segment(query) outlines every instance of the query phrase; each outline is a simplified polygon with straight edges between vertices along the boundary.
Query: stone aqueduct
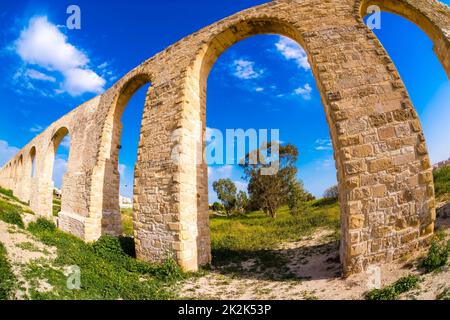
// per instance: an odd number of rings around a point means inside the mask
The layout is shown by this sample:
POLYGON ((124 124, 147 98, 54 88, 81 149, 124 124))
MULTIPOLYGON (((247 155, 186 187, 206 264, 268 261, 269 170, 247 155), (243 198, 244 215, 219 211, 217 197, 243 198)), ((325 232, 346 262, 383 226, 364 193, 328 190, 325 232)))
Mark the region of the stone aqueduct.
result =
POLYGON ((362 19, 369 5, 378 5, 383 10, 398 14, 418 25, 434 42, 434 51, 450 77, 450 7, 434 0, 277 0, 238 13, 188 36, 138 66, 104 93, 85 103, 55 122, 23 148, 0 172, 0 185, 12 189, 22 201, 28 201, 37 215, 52 216, 52 174, 55 151, 66 133, 71 137, 70 154, 62 188, 62 210, 58 219, 58 227, 87 241, 94 241, 104 234, 120 234, 118 151, 120 147, 121 115, 129 99, 144 84, 151 83, 146 98, 135 170, 134 199, 134 228, 137 257, 149 261, 159 261, 171 253, 185 270, 193 270, 211 261, 208 210, 207 166, 197 161, 199 145, 202 152, 206 113, 206 84, 210 69, 221 53, 240 40, 258 34, 280 34, 295 40, 305 49, 322 98, 334 148, 340 195, 342 233, 341 258, 345 274, 359 272, 371 264, 388 262, 427 244, 434 231, 435 205, 432 171, 420 122, 397 70, 383 47, 362 19), (36 165, 32 176, 32 163, 35 158, 36 165), (174 153, 179 160, 174 162, 174 153))

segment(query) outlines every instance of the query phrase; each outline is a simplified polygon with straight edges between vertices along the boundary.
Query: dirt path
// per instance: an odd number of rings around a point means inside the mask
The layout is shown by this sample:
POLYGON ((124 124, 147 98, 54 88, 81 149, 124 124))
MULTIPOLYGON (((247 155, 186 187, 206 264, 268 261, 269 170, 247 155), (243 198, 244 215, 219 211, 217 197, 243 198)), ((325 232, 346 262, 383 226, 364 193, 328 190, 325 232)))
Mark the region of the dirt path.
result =
MULTIPOLYGON (((230 299, 234 300, 251 299, 274 299, 278 300, 315 299, 340 300, 345 299, 362 299, 367 291, 373 288, 367 279, 373 279, 368 272, 351 276, 345 279, 341 278, 341 270, 338 253, 338 246, 336 241, 330 241, 333 232, 329 230, 317 230, 313 236, 305 238, 298 242, 284 244, 278 248, 275 253, 281 257, 285 257, 287 262, 284 268, 276 270, 270 270, 272 276, 265 270, 258 269, 254 260, 248 260, 242 261, 240 266, 231 266, 238 272, 227 272, 230 266, 213 267, 212 271, 202 277, 195 279, 191 279, 180 284, 179 291, 180 296, 192 299, 230 299), (283 274, 288 276, 283 278, 283 274)), ((419 275, 422 281, 419 288, 403 295, 403 299, 435 299, 437 295, 450 285, 450 271, 448 266, 445 271, 438 274, 419 275)), ((416 267, 417 258, 426 254, 426 251, 420 251, 406 261, 382 265, 379 271, 382 286, 389 285, 404 276, 412 274, 420 274, 416 267)), ((447 225, 449 221, 441 221, 441 225, 447 225)))

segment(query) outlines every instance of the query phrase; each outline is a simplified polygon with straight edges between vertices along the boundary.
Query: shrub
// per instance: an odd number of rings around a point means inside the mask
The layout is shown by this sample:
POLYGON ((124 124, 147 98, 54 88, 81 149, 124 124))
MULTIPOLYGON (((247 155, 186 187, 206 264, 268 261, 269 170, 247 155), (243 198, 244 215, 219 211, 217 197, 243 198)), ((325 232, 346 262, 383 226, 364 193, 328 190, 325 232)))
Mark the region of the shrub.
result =
POLYGON ((417 276, 413 275, 409 275, 398 280, 398 281, 391 285, 381 289, 375 289, 369 292, 365 296, 366 300, 395 300, 399 298, 400 294, 407 292, 417 287, 420 280, 417 276))
POLYGON ((41 231, 54 232, 56 229, 56 225, 52 222, 44 218, 39 218, 35 221, 37 222, 31 222, 28 227, 28 230, 32 232, 43 232, 41 231))
POLYGON ((0 194, 2 194, 10 198, 13 198, 14 197, 13 192, 12 190, 7 189, 0 187, 0 194))
POLYGON ((450 194, 450 166, 447 166, 442 168, 434 170, 433 173, 434 178, 435 188, 436 197, 440 197, 446 194, 450 194))
POLYGON ((4 212, 0 211, 0 220, 1 220, 7 223, 17 225, 18 227, 23 229, 24 227, 24 223, 20 214, 21 213, 16 212, 12 211, 14 212, 8 211, 10 212, 4 212))
POLYGON ((338 185, 335 185, 325 190, 323 197, 326 199, 338 199, 339 195, 339 192, 338 185))
POLYGON ((421 266, 428 272, 436 270, 446 265, 450 254, 450 240, 446 241, 444 233, 437 233, 433 240, 430 248, 426 257, 422 262, 421 266))

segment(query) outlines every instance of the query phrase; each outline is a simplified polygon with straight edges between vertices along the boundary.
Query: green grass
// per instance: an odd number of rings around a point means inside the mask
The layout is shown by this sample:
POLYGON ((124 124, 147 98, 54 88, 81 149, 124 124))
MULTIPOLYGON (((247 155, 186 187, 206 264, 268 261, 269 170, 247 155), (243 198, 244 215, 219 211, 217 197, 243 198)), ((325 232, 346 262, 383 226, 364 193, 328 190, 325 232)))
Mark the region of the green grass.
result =
POLYGON ((133 235, 133 209, 131 208, 122 208, 121 211, 122 219, 123 233, 125 236, 132 237, 133 235))
POLYGON ((28 204, 22 201, 14 195, 12 190, 7 189, 0 187, 0 194, 6 197, 10 200, 17 202, 23 205, 27 206, 28 204))
POLYGON ((384 288, 380 289, 375 289, 369 292, 365 296, 366 300, 397 300, 401 294, 409 291, 413 289, 418 287, 420 280, 417 276, 413 275, 409 275, 400 279, 393 284, 384 288))
POLYGON ((283 262, 271 252, 277 245, 284 242, 300 240, 302 237, 311 233, 319 227, 325 227, 336 230, 336 240, 339 233, 340 224, 339 205, 335 203, 318 207, 314 206, 315 201, 308 203, 304 213, 296 216, 291 215, 288 208, 284 207, 279 210, 275 219, 269 217, 261 212, 253 212, 245 216, 223 217, 211 216, 210 223, 212 252, 214 265, 220 265, 232 262, 236 262, 257 257, 264 262, 278 265, 283 262))
POLYGON ((138 261, 126 253, 131 245, 126 246, 123 240, 105 235, 93 244, 87 244, 77 238, 58 230, 53 223, 43 219, 38 219, 37 223, 31 223, 28 230, 46 245, 57 247, 58 257, 51 265, 41 262, 31 263, 24 274, 26 279, 32 284, 30 291, 31 299, 123 299, 127 300, 166 299, 176 298, 171 287, 176 281, 182 279, 186 276, 172 259, 167 259, 165 263, 158 265, 138 261), (78 266, 81 271, 81 290, 71 290, 66 287, 67 277, 61 268, 68 266, 78 266), (42 293, 37 290, 39 279, 44 279, 54 288, 50 291, 42 293))
POLYGON ((447 166, 442 168, 434 170, 433 172, 435 187, 435 193, 437 198, 449 198, 450 200, 450 166, 447 166))
POLYGON ((61 211, 61 199, 57 197, 54 194, 53 199, 52 214, 57 217, 61 211))
POLYGON ((7 259, 7 254, 4 245, 0 242, 0 300, 6 300, 11 298, 16 282, 14 275, 11 270, 11 267, 7 259))
POLYGON ((0 199, 0 220, 1 220, 7 223, 16 225, 21 228, 24 228, 24 224, 22 218, 20 214, 23 210, 18 206, 7 201, 2 199, 0 199))
POLYGON ((436 299, 439 300, 450 300, 450 287, 446 287, 448 288, 445 288, 442 292, 437 295, 436 299))

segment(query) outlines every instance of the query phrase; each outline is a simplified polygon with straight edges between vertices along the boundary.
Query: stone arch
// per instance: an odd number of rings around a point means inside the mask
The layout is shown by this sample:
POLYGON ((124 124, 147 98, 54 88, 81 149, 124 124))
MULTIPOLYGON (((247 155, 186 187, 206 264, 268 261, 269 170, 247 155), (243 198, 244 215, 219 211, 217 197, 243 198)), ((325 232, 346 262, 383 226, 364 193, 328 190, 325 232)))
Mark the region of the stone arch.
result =
POLYGON ((414 23, 430 38, 433 43, 433 50, 441 63, 449 79, 450 79, 450 35, 449 31, 450 23, 450 8, 441 2, 432 0, 357 0, 355 4, 355 8, 358 22, 363 24, 362 20, 367 14, 368 7, 373 5, 377 6, 383 11, 396 14, 414 23))
MULTIPOLYGON (((207 79, 214 64, 221 54, 240 41, 253 36, 264 34, 274 34, 290 38, 302 47, 307 54, 316 83, 323 101, 327 101, 319 75, 316 62, 311 59, 310 51, 299 29, 294 26, 292 22, 279 18, 276 14, 241 19, 237 22, 225 25, 223 29, 214 34, 198 51, 194 61, 191 65, 187 82, 189 88, 188 92, 194 94, 186 96, 190 103, 200 112, 200 117, 195 120, 200 121, 200 128, 196 135, 204 138, 206 127, 206 111, 207 79)), ((197 201, 196 205, 197 217, 197 234, 196 242, 189 245, 197 251, 195 259, 198 265, 211 263, 211 254, 208 205, 208 172, 207 163, 197 164, 196 178, 197 201)), ((201 137, 201 142, 197 142, 197 159, 202 159, 205 148, 205 143, 201 137)), ((328 111, 330 107, 325 107, 325 112, 331 131, 333 125, 328 111)), ((191 269, 196 267, 188 263, 186 268, 191 269)))
MULTIPOLYGON (((120 143, 123 125, 121 121, 122 115, 129 101, 138 90, 145 85, 152 83, 152 76, 146 72, 132 72, 122 80, 115 92, 112 103, 107 115, 102 137, 101 147, 102 153, 100 157, 98 170, 100 170, 103 177, 103 185, 99 186, 102 191, 101 211, 98 213, 101 217, 101 234, 122 235, 122 225, 119 202, 120 190, 120 174, 118 170, 119 151, 121 147, 120 143)), ((147 97, 144 103, 147 106, 147 97)))
MULTIPOLYGON (((70 134, 69 130, 67 126, 61 126, 52 131, 51 138, 46 147, 39 167, 38 194, 38 204, 37 210, 39 214, 49 217, 53 217, 53 193, 54 187, 53 176, 54 164, 57 151, 63 139, 70 134)), ((64 177, 62 186, 64 194, 64 177)))
POLYGON ((34 145, 30 150, 28 154, 29 154, 28 161, 28 167, 29 165, 27 172, 29 177, 32 178, 34 177, 35 173, 35 166, 37 153, 36 152, 36 148, 34 145))
MULTIPOLYGON (((343 19, 343 25, 334 25, 300 27, 295 13, 287 15, 292 21, 278 18, 281 13, 275 10, 259 14, 254 12, 231 17, 205 29, 200 49, 187 70, 183 90, 183 107, 176 125, 177 130, 172 135, 178 158, 176 164, 178 168, 174 177, 179 204, 178 213, 171 223, 166 223, 167 228, 174 236, 170 247, 185 270, 196 270, 199 265, 211 262, 207 202, 207 174, 206 165, 197 161, 202 158, 204 146, 202 139, 205 128, 205 85, 210 67, 215 60, 226 48, 248 36, 263 33, 276 33, 288 36, 302 45, 308 56, 323 102, 333 144, 340 195, 342 236, 340 254, 345 274, 363 271, 370 264, 390 261, 429 241, 434 229, 435 213, 433 186, 428 154, 419 120, 401 81, 388 67, 390 60, 384 51, 375 50, 372 33, 343 19)), ((146 240, 137 233, 137 257, 153 261, 168 245, 158 238, 143 248, 138 246, 146 240)), ((162 228, 159 222, 153 222, 153 230, 162 228)))

